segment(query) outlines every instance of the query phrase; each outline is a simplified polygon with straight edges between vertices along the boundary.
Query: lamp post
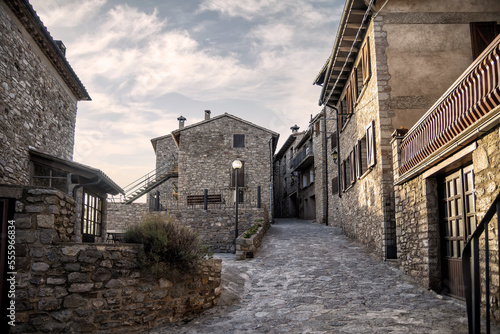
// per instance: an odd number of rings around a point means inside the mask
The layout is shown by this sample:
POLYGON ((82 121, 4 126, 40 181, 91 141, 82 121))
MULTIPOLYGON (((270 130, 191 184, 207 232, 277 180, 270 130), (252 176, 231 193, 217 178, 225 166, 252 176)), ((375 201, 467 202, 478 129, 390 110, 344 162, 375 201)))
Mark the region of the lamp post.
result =
POLYGON ((238 178, 238 172, 239 170, 242 166, 242 162, 238 160, 234 160, 232 164, 232 168, 235 169, 235 237, 234 241, 235 247, 235 253, 236 251, 236 240, 238 236, 238 209, 239 199, 238 178))

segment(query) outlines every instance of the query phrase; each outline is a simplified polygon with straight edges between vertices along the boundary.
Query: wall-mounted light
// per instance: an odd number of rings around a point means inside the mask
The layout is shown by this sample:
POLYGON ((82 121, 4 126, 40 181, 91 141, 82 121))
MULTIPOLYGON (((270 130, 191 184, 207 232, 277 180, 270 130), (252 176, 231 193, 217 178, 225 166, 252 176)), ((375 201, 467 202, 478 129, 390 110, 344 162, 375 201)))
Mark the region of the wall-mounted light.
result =
POLYGON ((336 150, 332 152, 332 158, 335 164, 336 162, 337 164, 338 154, 337 150, 336 150))

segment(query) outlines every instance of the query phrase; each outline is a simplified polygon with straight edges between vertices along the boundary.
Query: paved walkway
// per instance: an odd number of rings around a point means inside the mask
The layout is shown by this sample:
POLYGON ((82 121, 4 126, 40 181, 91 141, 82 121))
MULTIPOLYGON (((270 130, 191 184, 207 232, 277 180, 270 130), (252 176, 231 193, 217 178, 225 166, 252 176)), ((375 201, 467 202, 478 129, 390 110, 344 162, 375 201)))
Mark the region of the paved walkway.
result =
POLYGON ((223 254, 223 293, 218 306, 201 314, 188 323, 169 325, 150 331, 155 334, 166 333, 348 333, 467 333, 467 323, 465 307, 463 303, 436 294, 420 287, 400 272, 384 263, 378 262, 344 237, 339 229, 294 219, 279 219, 271 227, 254 259, 235 261, 233 254, 223 254))

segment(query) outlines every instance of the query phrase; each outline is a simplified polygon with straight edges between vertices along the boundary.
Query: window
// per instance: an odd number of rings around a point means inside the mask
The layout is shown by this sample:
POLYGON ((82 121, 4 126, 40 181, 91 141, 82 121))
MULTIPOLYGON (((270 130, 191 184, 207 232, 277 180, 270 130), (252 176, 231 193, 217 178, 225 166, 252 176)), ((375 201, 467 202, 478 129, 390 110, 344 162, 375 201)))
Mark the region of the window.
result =
POLYGON ((341 100, 340 105, 338 118, 339 124, 339 129, 342 129, 347 119, 347 103, 345 95, 344 98, 341 100))
POLYGON ((320 133, 320 121, 317 121, 315 124, 315 133, 317 137, 320 133))
POLYGON ((302 188, 306 188, 308 185, 308 179, 307 175, 303 175, 302 178, 303 182, 302 183, 302 188))
POLYGON ((234 148, 245 147, 245 135, 243 134, 234 134, 233 137, 233 146, 234 148))
POLYGON ((332 193, 333 195, 337 194, 339 189, 338 188, 338 177, 334 177, 336 178, 332 178, 332 193))
POLYGON ((55 188, 67 194, 68 188, 68 173, 64 171, 60 170, 44 165, 38 163, 34 163, 33 168, 32 185, 35 186, 55 188))
POLYGON ((356 167, 356 177, 359 179, 368 168, 367 163, 366 137, 366 135, 360 140, 358 140, 356 147, 355 145, 356 167))
MULTIPOLYGON (((245 185, 245 181, 244 183, 245 177, 245 171, 244 173, 245 167, 245 162, 243 161, 241 161, 242 165, 238 172, 238 187, 244 187, 245 185)), ((235 182, 236 170, 232 168, 231 169, 231 178, 230 185, 231 187, 235 187, 235 182)))
POLYGON ((354 184, 356 180, 356 166, 355 149, 353 148, 349 155, 349 175, 350 185, 354 184))
POLYGON ((343 162, 341 167, 342 171, 341 170, 342 176, 342 181, 343 189, 341 190, 345 191, 350 187, 351 183, 351 155, 349 155, 343 162))
POLYGON ((331 135, 330 140, 331 138, 331 148, 332 152, 337 150, 337 132, 335 132, 331 135))
POLYGON ((82 242, 94 242, 96 236, 99 237, 101 236, 102 221, 102 205, 103 201, 102 198, 92 193, 85 188, 83 191, 83 199, 82 222, 82 242))
POLYGON ((361 49, 362 57, 361 61, 362 71, 363 85, 366 85, 369 80, 371 76, 371 70, 370 53, 369 42, 369 38, 367 37, 365 42, 361 49))
POLYGON ((471 22, 470 25, 471 38, 473 58, 477 58, 487 47, 495 38, 498 34, 499 30, 498 26, 496 22, 471 22))
POLYGON ((309 182, 310 184, 314 183, 314 181, 315 175, 313 170, 310 170, 309 175, 309 182))
POLYGON ((368 126, 366 130, 366 139, 367 161, 367 166, 370 167, 376 164, 376 160, 375 139, 375 124, 373 120, 368 126))

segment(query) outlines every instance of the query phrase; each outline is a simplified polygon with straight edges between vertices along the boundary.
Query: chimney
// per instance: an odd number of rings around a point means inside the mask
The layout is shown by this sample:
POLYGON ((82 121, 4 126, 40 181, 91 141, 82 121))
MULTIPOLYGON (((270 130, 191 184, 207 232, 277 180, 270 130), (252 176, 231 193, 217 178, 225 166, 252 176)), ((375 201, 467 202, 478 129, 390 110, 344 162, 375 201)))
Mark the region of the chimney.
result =
POLYGON ((300 127, 296 125, 295 125, 290 128, 292 131, 292 133, 298 133, 298 131, 300 127))
POLYGON ((205 110, 205 120, 209 120, 210 118, 211 111, 209 110, 205 110))
POLYGON ((66 51, 66 47, 65 46, 61 40, 55 40, 55 42, 57 46, 64 56, 65 56, 66 51))
POLYGON ((183 129, 184 128, 184 124, 186 120, 186 118, 182 116, 178 117, 177 119, 179 122, 179 129, 183 129))

